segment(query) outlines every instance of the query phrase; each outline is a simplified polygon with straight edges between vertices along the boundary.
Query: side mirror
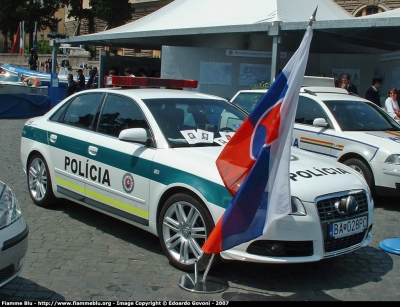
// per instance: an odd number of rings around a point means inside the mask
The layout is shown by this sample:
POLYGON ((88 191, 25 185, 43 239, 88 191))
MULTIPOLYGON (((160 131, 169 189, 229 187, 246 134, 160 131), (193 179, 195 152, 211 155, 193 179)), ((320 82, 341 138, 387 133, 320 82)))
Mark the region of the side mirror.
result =
POLYGON ((324 118, 317 118, 313 120, 313 124, 314 126, 323 127, 327 128, 329 125, 324 118))
POLYGON ((147 132, 146 129, 142 128, 128 128, 130 129, 125 129, 121 131, 119 135, 119 139, 124 141, 128 141, 140 143, 147 143, 149 137, 147 132))

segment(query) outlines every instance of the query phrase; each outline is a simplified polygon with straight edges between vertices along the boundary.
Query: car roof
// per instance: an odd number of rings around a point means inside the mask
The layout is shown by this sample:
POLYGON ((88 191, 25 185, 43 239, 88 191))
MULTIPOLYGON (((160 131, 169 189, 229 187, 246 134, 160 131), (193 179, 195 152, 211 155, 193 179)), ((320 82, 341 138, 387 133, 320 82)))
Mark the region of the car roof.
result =
MULTIPOLYGON (((194 91, 173 89, 146 88, 133 89, 117 88, 103 88, 99 89, 93 89, 89 92, 113 92, 127 96, 134 97, 138 97, 142 99, 163 98, 181 98, 204 99, 214 99, 225 100, 224 98, 217 96, 208 94, 200 93, 194 91)), ((81 93, 88 93, 86 91, 81 93)))

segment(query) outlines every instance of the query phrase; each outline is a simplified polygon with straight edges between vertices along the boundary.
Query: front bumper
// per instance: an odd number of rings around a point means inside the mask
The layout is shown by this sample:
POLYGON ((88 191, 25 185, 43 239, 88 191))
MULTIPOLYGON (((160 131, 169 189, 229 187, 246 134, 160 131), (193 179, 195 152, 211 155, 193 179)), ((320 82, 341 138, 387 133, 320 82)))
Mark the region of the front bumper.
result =
POLYGON ((5 228, 0 230, 0 287, 1 287, 8 283, 19 275, 23 268, 25 257, 28 247, 28 239, 29 229, 22 215, 18 220, 5 228))

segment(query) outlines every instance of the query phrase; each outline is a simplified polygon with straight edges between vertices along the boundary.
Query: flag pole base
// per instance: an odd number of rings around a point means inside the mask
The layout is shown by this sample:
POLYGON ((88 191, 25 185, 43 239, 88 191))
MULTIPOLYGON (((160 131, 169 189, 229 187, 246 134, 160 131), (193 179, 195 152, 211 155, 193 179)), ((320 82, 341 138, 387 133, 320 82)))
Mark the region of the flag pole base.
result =
POLYGON ((215 293, 222 292, 228 289, 229 287, 228 283, 222 279, 213 277, 207 276, 212 263, 213 262, 214 254, 213 254, 210 259, 206 269, 204 275, 198 273, 197 264, 197 260, 194 265, 195 273, 189 273, 181 277, 178 283, 181 288, 185 290, 190 292, 201 293, 215 293))
POLYGON ((183 289, 190 292, 201 293, 215 293, 222 292, 228 289, 229 287, 228 283, 222 279, 208 276, 204 281, 201 274, 198 276, 202 279, 196 282, 195 273, 188 273, 180 278, 179 282, 179 286, 183 289))

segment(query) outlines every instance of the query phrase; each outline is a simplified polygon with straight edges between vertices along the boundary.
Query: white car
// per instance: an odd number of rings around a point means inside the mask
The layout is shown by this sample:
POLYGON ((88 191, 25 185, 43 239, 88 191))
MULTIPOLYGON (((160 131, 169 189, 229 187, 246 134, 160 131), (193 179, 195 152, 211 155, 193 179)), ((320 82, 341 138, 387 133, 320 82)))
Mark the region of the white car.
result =
POLYGON ((19 275, 23 268, 26 254, 28 247, 28 239, 29 229, 24 219, 17 199, 10 187, 0 180, 0 287, 4 286, 19 275))
MULTIPOLYGON (((355 95, 351 95, 344 89, 334 87, 306 86, 301 89, 298 103, 293 134, 293 146, 330 158, 349 166, 363 175, 367 182, 373 194, 384 196, 400 196, 400 125, 382 109, 367 100, 355 95)), ((246 90, 240 91, 231 99, 232 103, 250 112, 266 90, 246 90)))
MULTIPOLYGON (((211 257, 200 249, 213 228, 230 202, 231 196, 223 184, 215 163, 223 147, 246 117, 246 113, 222 98, 186 90, 164 89, 130 89, 106 88, 79 92, 67 98, 43 116, 29 119, 24 126, 21 141, 21 158, 33 202, 39 206, 48 207, 57 203, 56 198, 65 198, 112 216, 146 230, 159 237, 162 250, 173 265, 183 270, 193 270, 196 259, 199 270, 203 270, 211 257)), ((292 213, 271 225, 265 235, 221 253, 221 257, 225 259, 265 263, 290 263, 311 262, 343 254, 365 246, 371 243, 374 205, 368 186, 360 175, 344 165, 293 148, 291 164, 292 213)), ((108 82, 128 84, 131 79, 136 81, 142 78, 113 77, 108 82)))

